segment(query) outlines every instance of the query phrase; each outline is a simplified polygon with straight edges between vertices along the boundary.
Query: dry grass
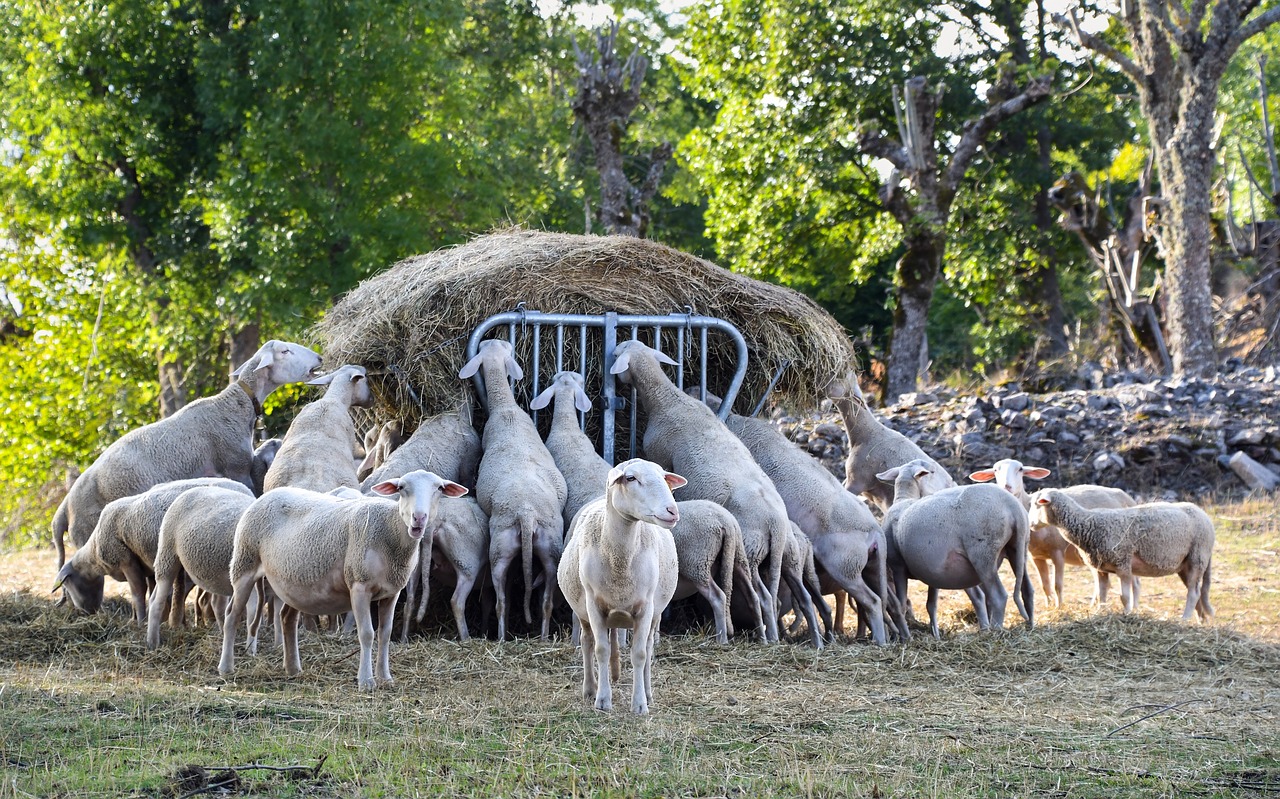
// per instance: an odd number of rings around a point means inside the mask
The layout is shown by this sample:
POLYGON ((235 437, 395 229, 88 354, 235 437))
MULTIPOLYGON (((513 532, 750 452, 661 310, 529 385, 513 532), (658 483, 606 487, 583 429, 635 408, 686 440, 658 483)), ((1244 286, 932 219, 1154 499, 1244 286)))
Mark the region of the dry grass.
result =
MULTIPOLYGON (((453 410, 462 396, 463 384, 458 378, 469 333, 488 316, 523 307, 544 312, 600 314, 608 310, 624 314, 692 313, 720 317, 734 324, 747 339, 751 364, 738 408, 748 408, 761 396, 772 374, 785 359, 791 363, 775 393, 779 400, 802 406, 817 405, 824 384, 850 367, 852 351, 844 329, 822 308, 799 292, 746 277, 652 241, 623 237, 586 236, 513 229, 482 236, 468 243, 408 259, 359 285, 335 304, 315 331, 328 363, 360 363, 378 375, 379 418, 398 414, 416 417, 453 410)), ((712 333, 709 382, 713 391, 724 392, 736 360, 730 341, 712 333)), ((540 370, 546 376, 554 372, 554 346, 543 346, 540 370)), ((529 336, 520 336, 518 359, 530 371, 529 336)), ((567 342, 566 362, 577 364, 577 340, 567 342)), ((663 346, 670 354, 675 346, 674 334, 663 346)))
MULTIPOLYGON (((819 653, 798 645, 767 646, 746 642, 720 647, 700 636, 666 636, 659 646, 652 717, 594 713, 579 699, 580 660, 566 641, 456 642, 431 637, 392 648, 397 684, 366 697, 354 693, 355 640, 313 634, 303 641, 303 675, 286 680, 275 649, 240 659, 235 680, 221 680, 214 671, 220 637, 200 630, 167 635, 164 649, 147 653, 118 596, 95 618, 52 607, 37 568, 39 594, 17 589, 13 566, 31 561, 30 553, 4 556, 0 605, 0 796, 161 796, 181 765, 311 765, 326 757, 318 778, 257 771, 240 771, 243 786, 271 796, 580 795, 627 796, 1275 796, 1280 788, 1280 518, 1275 502, 1253 501, 1215 508, 1220 537, 1215 559, 1217 621, 1207 626, 1179 624, 1181 584, 1174 578, 1145 581, 1143 612, 1129 618, 1088 608, 1089 579, 1080 569, 1069 573, 1067 608, 1042 612, 1039 628, 978 635, 954 598, 944 608, 944 639, 880 648, 844 642, 819 653)), ((626 672, 616 696, 625 709, 630 677, 626 672)))

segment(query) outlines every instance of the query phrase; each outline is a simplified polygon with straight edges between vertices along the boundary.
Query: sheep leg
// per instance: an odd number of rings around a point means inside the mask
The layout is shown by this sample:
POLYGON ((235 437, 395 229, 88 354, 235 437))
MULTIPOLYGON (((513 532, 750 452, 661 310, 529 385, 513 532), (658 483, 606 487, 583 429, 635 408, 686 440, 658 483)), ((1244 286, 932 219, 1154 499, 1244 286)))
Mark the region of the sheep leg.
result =
POLYGON ((1207 563, 1206 563, 1201 584, 1198 607, 1197 607, 1202 622, 1207 622, 1210 617, 1214 616, 1214 610, 1209 601, 1209 592, 1211 580, 1211 556, 1207 563))
MULTIPOLYGON (((221 657, 218 668, 219 674, 226 675, 234 671, 234 653, 235 631, 238 620, 244 613, 251 592, 255 590, 258 577, 254 570, 242 575, 233 581, 233 594, 232 603, 223 626, 223 643, 221 657)), ((249 631, 249 643, 253 644, 256 626, 249 631)))
POLYGON ((813 603, 799 578, 784 570, 783 578, 791 592, 793 606, 797 606, 804 615, 811 634, 811 641, 815 649, 821 650, 824 646, 822 632, 818 625, 818 621, 814 611, 813 603))
POLYGON ((604 616, 597 604, 595 597, 588 593, 584 599, 587 607, 588 617, 582 625, 583 648, 587 647, 589 638, 593 638, 594 650, 593 657, 596 675, 596 687, 594 701, 594 708, 601 711, 612 711, 612 692, 610 667, 612 630, 608 627, 604 616), (598 631, 598 635, 590 635, 593 630, 598 631))
POLYGON ((716 641, 721 644, 727 644, 729 635, 726 618, 726 595, 714 581, 709 581, 705 584, 697 586, 697 590, 708 602, 712 610, 716 633, 716 641))
POLYGON ((466 604, 478 575, 465 573, 460 571, 457 574, 457 580, 454 591, 451 597, 451 606, 457 626, 460 640, 465 641, 469 640, 469 630, 465 616, 466 604))
POLYGON ((848 600, 848 594, 842 589, 838 589, 833 593, 834 613, 834 625, 836 630, 843 633, 845 620, 845 611, 848 600))
POLYGON ((980 631, 985 631, 991 627, 991 619, 988 610, 987 597, 981 586, 976 586, 965 590, 966 595, 968 595, 975 610, 980 631))
POLYGON ((904 611, 906 605, 907 583, 907 578, 905 569, 899 566, 889 568, 893 580, 895 601, 891 603, 890 612, 892 616, 900 637, 904 641, 910 641, 911 637, 904 611))
MULTIPOLYGON (((197 590, 195 584, 184 570, 181 574, 181 583, 171 582, 170 591, 177 591, 176 595, 169 601, 170 607, 170 626, 176 629, 184 627, 194 626, 194 622, 199 620, 200 613, 199 602, 201 595, 210 596, 202 588, 198 590, 196 605, 192 617, 192 624, 188 624, 186 609, 187 600, 193 590, 197 590)), ((157 575, 157 591, 159 584, 159 576, 157 575)))
MULTIPOLYGON (((859 607, 859 626, 861 627, 864 623, 870 627, 872 639, 875 644, 882 646, 887 645, 887 638, 884 623, 884 609, 882 601, 860 576, 850 580, 848 584, 840 594, 852 598, 859 607)), ((843 629, 842 625, 837 614, 836 629, 843 629)))
POLYGON ((254 593, 258 601, 256 613, 246 616, 246 628, 248 639, 248 651, 252 656, 257 654, 258 633, 262 620, 271 610, 271 599, 272 595, 265 579, 258 579, 254 585, 254 593))
POLYGON ((1046 585, 1045 590, 1045 597, 1052 597, 1056 607, 1062 607, 1064 602, 1063 595, 1064 590, 1065 562, 1065 555, 1062 550, 1058 550, 1053 553, 1054 579, 1052 595, 1046 585))
POLYGON ((1119 578, 1120 584, 1122 611, 1125 614, 1130 614, 1135 610, 1137 601, 1132 584, 1132 576, 1126 563, 1122 566, 1117 568, 1116 572, 1119 578))
POLYGON ((1110 587, 1110 575, 1102 570, 1095 570, 1095 592, 1091 604, 1095 604, 1101 607, 1105 606, 1108 598, 1110 587))
POLYGON ((939 590, 932 586, 928 586, 928 592, 926 608, 929 615, 929 626, 932 634, 936 640, 940 640, 940 633, 937 621, 937 610, 939 590))
POLYGON ((1130 575, 1130 579, 1132 600, 1132 610, 1137 611, 1141 589, 1140 581, 1138 577, 1130 575))
POLYGON ((741 590, 743 594, 753 621, 756 634, 760 641, 767 640, 766 629, 763 618, 763 611, 762 602, 755 585, 752 575, 753 571, 742 562, 735 566, 735 590, 741 590))
POLYGON ((582 620, 575 614, 576 628, 580 631, 581 649, 584 673, 583 690, 583 700, 593 702, 597 691, 597 676, 595 664, 595 639, 589 623, 582 620))
POLYGON ((611 644, 610 649, 611 653, 609 667, 612 682, 618 682, 621 678, 621 672, 620 653, 625 642, 625 637, 626 631, 618 628, 611 628, 609 632, 611 639, 611 644))
POLYGON ((374 689, 373 666, 373 648, 375 641, 375 634, 372 617, 370 592, 364 583, 358 582, 350 585, 350 595, 352 612, 356 619, 356 628, 360 646, 360 658, 358 670, 358 689, 362 691, 370 691, 374 689))
POLYGON ((652 704, 653 699, 652 682, 652 677, 653 663, 656 656, 656 649, 660 636, 660 618, 655 617, 651 637, 649 648, 649 656, 644 674, 645 695, 648 703, 652 704))
POLYGON ((151 598, 147 619, 146 645, 148 649, 154 650, 159 646, 160 638, 160 621, 163 605, 173 588, 175 578, 172 573, 157 574, 157 583, 156 588, 151 598))
MULTIPOLYGON (((402 592, 405 597, 405 605, 403 611, 399 642, 404 643, 408 641, 410 625, 414 614, 414 608, 417 590, 420 582, 419 573, 421 569, 410 569, 408 581, 402 592)), ((418 564, 421 568, 421 557, 418 564)))
MULTIPOLYGON (((1032 559, 1039 574, 1044 592, 1047 596, 1051 594, 1052 587, 1050 569, 1050 562, 1044 558, 1035 555, 1032 559)), ((1056 566, 1058 561, 1056 555, 1054 558, 1054 565, 1056 566)))
MULTIPOLYGON (((997 571, 993 568, 988 571, 980 570, 979 575, 982 579, 979 589, 985 598, 985 605, 990 626, 996 629, 1003 629, 1006 609, 1009 595, 1003 584, 997 571)), ((1020 587, 1015 585, 1015 603, 1021 607, 1022 603, 1017 593, 1020 587)), ((1027 612, 1023 610, 1024 617, 1027 612)))
POLYGON ((504 530, 492 533, 490 551, 491 580, 495 591, 495 604, 498 621, 498 641, 504 641, 506 634, 507 602, 506 587, 508 570, 520 550, 518 531, 514 526, 504 530))
POLYGON ((281 620, 283 643, 283 659, 286 676, 293 677, 301 673, 300 656, 298 648, 298 635, 299 619, 302 614, 294 607, 284 605, 281 611, 281 620))
POLYGON ((631 647, 631 662, 633 670, 633 693, 631 709, 635 715, 648 715, 648 694, 647 685, 652 656, 652 649, 656 635, 656 621, 653 602, 646 602, 641 613, 635 622, 633 641, 631 647))
POLYGON ((135 558, 130 558, 122 567, 130 589, 132 604, 136 623, 141 626, 146 625, 147 609, 146 600, 148 576, 144 567, 135 558))
POLYGON ((385 684, 390 685, 395 683, 389 667, 389 648, 395 610, 399 596, 399 591, 395 595, 380 600, 378 605, 379 615, 379 624, 377 632, 378 650, 378 666, 377 677, 385 684))
POLYGON ((536 548, 536 553, 542 565, 545 579, 542 607, 542 615, 540 635, 541 640, 548 640, 554 600, 558 587, 558 570, 559 552, 554 551, 549 544, 550 533, 540 528, 535 540, 536 548))

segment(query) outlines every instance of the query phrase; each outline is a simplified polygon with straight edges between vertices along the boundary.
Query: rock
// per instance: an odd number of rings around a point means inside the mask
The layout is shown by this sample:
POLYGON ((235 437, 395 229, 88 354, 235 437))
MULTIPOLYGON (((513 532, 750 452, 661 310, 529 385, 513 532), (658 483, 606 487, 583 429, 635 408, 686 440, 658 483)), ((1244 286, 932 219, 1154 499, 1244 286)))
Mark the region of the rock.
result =
POLYGON ((1228 446, 1235 447, 1240 447, 1246 445, 1257 445, 1263 443, 1266 437, 1266 432, 1259 428, 1249 428, 1240 431, 1230 437, 1227 441, 1228 446))
POLYGON ((1010 428, 1016 430, 1026 429, 1029 425, 1028 419, 1012 409, 1007 409, 1002 411, 1000 417, 1001 423, 1010 428))
POLYGON ((839 442, 844 440, 845 436, 845 431, 841 426, 833 423, 823 423, 817 425, 813 431, 814 434, 832 442, 839 442))
POLYGON ((1101 411, 1106 409, 1114 404, 1112 398, 1102 395, 1088 395, 1086 402, 1087 408, 1091 411, 1101 411))
POLYGON ((1116 453, 1104 452, 1095 456, 1092 460, 1092 466, 1095 472, 1104 472, 1112 470, 1122 470, 1125 466, 1125 462, 1123 458, 1116 453))
POLYGON ((1024 410, 1030 405, 1031 400, 1029 395, 1024 392, 1017 392, 1003 397, 997 397, 997 407, 1017 412, 1024 410))
POLYGON ((1228 459, 1229 466, 1251 490, 1272 491, 1280 484, 1280 478, 1269 470, 1242 451, 1237 451, 1228 459))

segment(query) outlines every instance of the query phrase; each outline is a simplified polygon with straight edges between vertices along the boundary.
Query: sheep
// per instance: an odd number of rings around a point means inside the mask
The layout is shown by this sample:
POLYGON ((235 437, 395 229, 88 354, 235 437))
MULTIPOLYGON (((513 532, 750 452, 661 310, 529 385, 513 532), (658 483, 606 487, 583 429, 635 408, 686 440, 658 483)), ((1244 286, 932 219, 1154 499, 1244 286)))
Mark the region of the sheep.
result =
POLYGON ((792 522, 783 564, 783 579, 789 591, 792 609, 796 611, 797 621, 802 614, 808 625, 813 646, 818 650, 824 647, 824 634, 815 614, 815 599, 828 637, 832 634, 833 626, 830 611, 823 598, 816 571, 812 544, 796 524, 792 522))
POLYGON ((475 486, 477 469, 481 456, 481 442, 472 425, 471 407, 469 401, 464 401, 458 410, 422 420, 412 435, 397 446, 391 447, 397 436, 398 427, 393 427, 391 421, 383 426, 374 452, 387 451, 386 459, 362 479, 361 488, 367 492, 374 483, 402 475, 414 469, 424 469, 470 488, 475 486))
POLYGON ((328 385, 323 397, 305 406, 293 420, 264 482, 266 491, 282 487, 291 487, 323 492, 342 486, 359 487, 353 455, 357 446, 357 437, 349 408, 369 406, 372 401, 365 368, 354 365, 345 365, 329 374, 307 381, 307 385, 328 385))
POLYGON ((63 536, 68 532, 74 545, 83 546, 92 532, 105 505, 115 499, 140 493, 157 484, 174 480, 222 475, 252 488, 253 428, 266 397, 280 386, 306 379, 321 365, 320 356, 300 344, 270 340, 232 374, 232 383, 217 395, 196 400, 168 417, 128 432, 104 450, 71 487, 53 517, 52 532, 59 568, 66 562, 63 536))
POLYGON ((1032 583, 1025 571, 1029 527, 1028 514, 1009 492, 986 483, 951 488, 926 496, 921 488, 933 468, 929 462, 917 459, 879 474, 879 479, 894 482, 894 501, 884 520, 888 569, 893 578, 897 599, 896 607, 890 607, 903 640, 910 640, 903 611, 906 605, 906 582, 909 577, 928 584, 928 606, 931 633, 940 638, 937 622, 938 589, 966 589, 977 613, 980 629, 1002 628, 1007 594, 997 571, 1002 559, 1008 559, 1014 574, 1014 601, 1030 628, 1034 625, 1034 599, 1032 583))
POLYGON ((763 641, 766 633, 760 599, 750 581, 750 570, 743 547, 741 530, 735 518, 720 505, 706 500, 687 500, 678 502, 679 521, 671 531, 677 552, 678 566, 678 584, 672 601, 688 598, 696 593, 704 597, 712 609, 717 641, 725 645, 733 632, 729 609, 734 591, 734 577, 747 578, 738 584, 737 590, 745 595, 758 634, 763 641))
POLYGON ((598 497, 603 493, 610 466, 596 451, 593 443, 579 426, 577 412, 591 410, 591 401, 584 389, 584 380, 581 374, 571 371, 561 371, 555 375, 550 386, 531 401, 529 407, 533 410, 542 410, 555 398, 556 402, 552 423, 545 444, 567 485, 567 497, 563 515, 567 526, 579 509, 589 501, 598 497))
POLYGON ((525 589, 524 606, 526 622, 531 624, 530 603, 533 586, 532 560, 536 555, 543 567, 545 582, 542 608, 541 639, 548 637, 557 576, 557 566, 564 544, 564 521, 562 515, 567 495, 566 483, 528 415, 516 403, 507 375, 519 381, 523 376, 509 341, 487 340, 480 344, 478 353, 459 371, 459 378, 468 379, 483 369, 488 415, 482 438, 483 450, 477 480, 476 499, 489 518, 491 579, 495 589, 499 641, 506 638, 506 573, 517 553, 521 554, 525 589))
POLYGON ((400 640, 406 640, 415 594, 421 597, 417 604, 416 621, 421 622, 425 615, 429 593, 429 580, 432 569, 438 569, 446 583, 455 586, 450 602, 461 641, 467 641, 470 637, 465 615, 467 599, 488 564, 489 538, 489 520, 474 498, 464 497, 458 501, 442 504, 438 509, 432 524, 422 539, 418 570, 410 576, 400 640))
MULTIPOLYGON (((1052 597, 1056 606, 1062 606, 1065 564, 1086 565, 1078 549, 1065 540, 1057 528, 1051 525, 1035 523, 1033 518, 1031 527, 1028 551, 1039 573, 1045 594, 1052 597), (1052 590, 1050 586, 1049 561, 1054 567, 1052 590)), ((992 481, 1015 496, 1029 512, 1031 507, 1030 495, 1025 491, 1024 478, 1043 479, 1051 473, 1043 467, 1026 466, 1014 459, 1002 459, 990 468, 973 472, 968 477, 978 482, 992 481)), ((1092 485, 1079 485, 1062 489, 1083 507, 1091 509, 1131 507, 1139 503, 1121 489, 1092 485)), ((1105 603, 1109 590, 1109 574, 1095 570, 1095 589, 1093 603, 1105 603)))
POLYGON ((1125 508, 1086 509, 1068 494, 1058 489, 1044 489, 1031 496, 1033 522, 1053 525, 1061 529, 1064 537, 1082 551, 1096 570, 1116 574, 1120 577, 1123 613, 1136 611, 1138 593, 1133 584, 1135 576, 1157 577, 1177 573, 1187 587, 1187 598, 1182 621, 1190 621, 1194 610, 1205 623, 1214 613, 1209 598, 1212 552, 1215 541, 1214 525, 1208 515, 1196 505, 1188 502, 1153 502, 1125 508))
POLYGON ((686 479, 649 461, 633 458, 610 469, 605 495, 585 505, 577 516, 558 569, 559 583, 580 624, 584 673, 583 696, 604 712, 612 709, 611 669, 617 657, 616 629, 632 629, 631 659, 633 670, 632 713, 645 716, 652 698, 652 665, 661 615, 675 593, 679 575, 678 557, 671 529, 681 520, 672 491, 686 485, 686 479))
POLYGON ((679 390, 664 374, 661 364, 677 365, 673 360, 635 339, 617 345, 610 372, 635 388, 649 418, 642 445, 647 456, 664 467, 685 475, 691 484, 684 498, 712 500, 728 509, 739 522, 756 589, 766 606, 764 615, 768 642, 778 641, 777 617, 779 588, 789 528, 785 505, 772 481, 753 460, 745 445, 737 439, 705 404, 679 390), (767 581, 758 572, 767 559, 767 581))
POLYGON ((828 384, 826 391, 841 414, 848 439, 849 452, 845 464, 846 479, 843 485, 848 492, 863 495, 885 514, 893 501, 893 488, 877 479, 877 474, 916 459, 925 460, 932 469, 922 489, 926 495, 955 486, 955 482, 947 472, 908 438, 882 424, 871 411, 854 375, 850 373, 844 379, 837 379, 828 384))
MULTIPOLYGON (((156 584, 151 598, 147 620, 147 647, 156 650, 160 641, 159 627, 164 607, 181 578, 188 578, 196 586, 221 599, 215 607, 225 609, 225 600, 233 594, 229 573, 235 528, 244 510, 254 501, 253 497, 223 486, 212 485, 188 489, 176 498, 165 513, 161 524, 154 563, 156 584)), ((188 586, 175 599, 175 606, 183 604, 188 586)), ((220 623, 226 614, 217 611, 215 617, 220 623)), ((248 613, 252 617, 257 613, 255 608, 248 613)))
POLYGON ((282 444, 282 439, 272 438, 266 440, 255 449, 251 472, 252 488, 255 496, 261 496, 265 490, 265 478, 282 444))
POLYGON ((399 419, 390 419, 383 424, 371 427, 366 433, 364 439, 364 457, 357 466, 357 478, 363 484, 375 470, 381 466, 393 452, 405 442, 404 423, 399 419))
POLYGON ((88 614, 96 613, 102 604, 105 575, 128 583, 136 622, 140 625, 147 623, 146 593, 148 581, 152 576, 162 522, 168 508, 184 492, 197 487, 214 486, 234 491, 252 500, 253 493, 239 481, 222 478, 197 478, 161 483, 138 495, 122 497, 107 504, 101 511, 97 525, 89 538, 57 572, 54 591, 61 587, 77 609, 88 614))
MULTIPOLYGON (((441 497, 461 497, 469 492, 464 486, 417 469, 403 476, 373 485, 374 492, 382 496, 399 495, 395 503, 379 497, 344 499, 303 489, 285 487, 269 491, 245 510, 235 530, 230 574, 234 598, 224 619, 222 653, 217 670, 224 676, 234 672, 235 630, 259 579, 264 579, 286 606, 282 614, 285 672, 292 677, 302 672, 296 636, 299 612, 319 615, 351 612, 355 617, 361 649, 357 680, 359 690, 372 690, 375 685, 372 651, 375 638, 370 604, 378 603, 378 678, 385 683, 393 682, 389 667, 389 644, 394 606, 418 558, 420 541, 433 517, 441 497)), ((256 638, 256 628, 251 623, 250 646, 256 638)))
POLYGON ((885 569, 880 527, 864 503, 846 490, 821 463, 792 443, 772 424, 766 421, 730 414, 725 424, 743 443, 763 471, 773 482, 785 505, 787 514, 812 544, 813 556, 835 583, 854 598, 869 619, 874 642, 883 646, 887 642, 884 625, 885 569), (872 579, 872 587, 864 579, 864 570, 872 579))

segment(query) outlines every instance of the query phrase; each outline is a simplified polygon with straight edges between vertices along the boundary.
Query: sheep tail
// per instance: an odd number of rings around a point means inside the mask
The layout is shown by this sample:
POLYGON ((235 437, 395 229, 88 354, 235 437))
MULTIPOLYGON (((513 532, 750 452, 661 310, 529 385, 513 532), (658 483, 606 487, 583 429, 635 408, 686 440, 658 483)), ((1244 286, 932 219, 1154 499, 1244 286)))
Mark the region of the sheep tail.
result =
POLYGON ((68 498, 64 498, 56 510, 52 523, 52 540, 57 553, 57 563, 59 570, 65 564, 65 548, 64 537, 69 528, 68 515, 68 498))
POLYGON ((524 584, 524 612, 526 623, 532 625, 531 602, 533 587, 533 577, 532 572, 534 536, 536 524, 526 516, 522 515, 517 522, 520 530, 520 538, 524 584))
POLYGON ((721 542, 721 550, 720 554, 721 564, 720 584, 725 596, 725 614, 727 623, 730 615, 729 610, 731 602, 733 586, 733 578, 738 549, 740 545, 741 535, 733 537, 731 528, 722 529, 721 542))

